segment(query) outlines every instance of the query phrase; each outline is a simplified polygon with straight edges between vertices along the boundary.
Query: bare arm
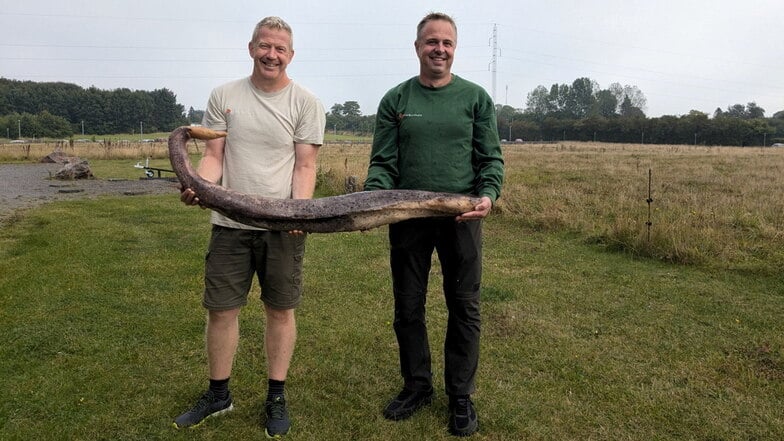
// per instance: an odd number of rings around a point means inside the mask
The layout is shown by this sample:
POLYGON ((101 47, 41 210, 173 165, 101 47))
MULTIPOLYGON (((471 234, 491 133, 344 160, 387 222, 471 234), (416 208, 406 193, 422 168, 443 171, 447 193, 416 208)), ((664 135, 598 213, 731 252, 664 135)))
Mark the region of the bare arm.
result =
MULTIPOLYGON (((206 141, 205 151, 197 169, 197 173, 204 179, 215 184, 221 179, 222 175, 225 140, 223 137, 206 141)), ((188 205, 195 205, 199 203, 198 196, 189 188, 184 188, 181 193, 181 201, 188 205)))
MULTIPOLYGON (((317 169, 316 171, 316 160, 320 146, 311 144, 295 144, 295 162, 292 181, 292 199, 312 199, 315 190, 317 169)), ((293 230, 288 233, 300 235, 305 233, 299 230, 293 230)))
POLYGON ((312 198, 315 190, 316 180, 316 160, 319 149, 319 145, 307 144, 295 144, 295 161, 292 182, 292 199, 308 199, 312 198))

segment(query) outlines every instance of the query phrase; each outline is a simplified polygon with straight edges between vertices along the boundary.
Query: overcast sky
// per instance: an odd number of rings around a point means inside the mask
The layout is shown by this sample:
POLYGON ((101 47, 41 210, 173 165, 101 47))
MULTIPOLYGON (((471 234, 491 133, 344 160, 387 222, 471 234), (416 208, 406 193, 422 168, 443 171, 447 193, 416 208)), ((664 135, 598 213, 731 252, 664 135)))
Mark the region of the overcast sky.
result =
POLYGON ((496 103, 524 108, 526 95, 539 85, 570 84, 578 77, 589 77, 605 89, 612 83, 637 86, 647 98, 647 116, 682 115, 693 109, 711 114, 718 108, 755 101, 769 116, 784 109, 784 0, 625 0, 539 1, 517 0, 445 1, 348 1, 172 0, 97 1, 61 0, 3 0, 0 9, 0 77, 19 80, 67 82, 104 89, 129 88, 135 90, 171 89, 185 108, 204 109, 210 90, 221 83, 249 75, 251 64, 246 47, 255 23, 267 15, 278 15, 293 26, 295 56, 288 75, 318 95, 328 111, 333 104, 358 100, 363 114, 373 114, 383 93, 394 85, 419 73, 413 46, 416 23, 429 11, 445 12, 456 18, 459 40, 452 72, 479 84, 493 95, 493 29, 497 29, 497 58, 494 96, 496 103))

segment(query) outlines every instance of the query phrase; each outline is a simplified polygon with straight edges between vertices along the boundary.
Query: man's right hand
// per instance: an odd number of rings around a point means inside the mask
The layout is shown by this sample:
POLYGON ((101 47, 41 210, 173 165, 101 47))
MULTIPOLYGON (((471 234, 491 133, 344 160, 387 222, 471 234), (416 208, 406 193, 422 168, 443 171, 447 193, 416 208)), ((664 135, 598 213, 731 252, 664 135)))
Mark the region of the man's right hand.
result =
POLYGON ((180 197, 181 201, 187 205, 198 205, 200 201, 196 194, 192 189, 188 188, 183 188, 185 189, 181 189, 181 195, 180 197))

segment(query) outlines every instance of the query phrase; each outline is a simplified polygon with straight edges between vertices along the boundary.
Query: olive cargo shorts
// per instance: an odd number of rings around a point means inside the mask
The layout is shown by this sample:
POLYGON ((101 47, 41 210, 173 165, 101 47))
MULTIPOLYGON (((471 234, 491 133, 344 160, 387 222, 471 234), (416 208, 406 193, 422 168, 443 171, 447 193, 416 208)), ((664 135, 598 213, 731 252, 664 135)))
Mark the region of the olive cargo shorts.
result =
POLYGON ((292 309, 299 305, 302 295, 302 266, 306 235, 293 235, 286 232, 236 229, 213 225, 208 251, 205 258, 205 266, 203 306, 209 310, 226 310, 239 308, 247 304, 247 298, 255 273, 261 287, 260 299, 267 305, 274 309, 292 309))

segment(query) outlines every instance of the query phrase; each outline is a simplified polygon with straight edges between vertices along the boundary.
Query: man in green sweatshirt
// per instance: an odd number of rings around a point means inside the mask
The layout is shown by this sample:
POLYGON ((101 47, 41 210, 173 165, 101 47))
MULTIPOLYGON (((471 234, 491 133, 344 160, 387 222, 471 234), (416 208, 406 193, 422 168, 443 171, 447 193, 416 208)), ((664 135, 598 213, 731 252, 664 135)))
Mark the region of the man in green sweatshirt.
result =
POLYGON ((431 12, 419 23, 414 45, 420 62, 420 74, 389 90, 382 100, 377 111, 375 131, 365 190, 390 189, 413 189, 478 195, 482 200, 473 210, 456 217, 407 220, 389 226, 390 259, 395 307, 394 327, 398 342, 403 389, 384 409, 384 416, 391 420, 404 420, 432 401, 433 392, 430 351, 425 316, 426 293, 432 254, 436 249, 442 268, 444 293, 449 314, 444 347, 445 367, 445 391, 449 398, 449 429, 456 436, 469 436, 478 430, 478 418, 470 396, 475 392, 475 378, 479 358, 482 219, 487 216, 500 193, 503 179, 503 161, 497 130, 494 104, 484 89, 450 72, 457 41, 456 24, 450 16, 431 12))

